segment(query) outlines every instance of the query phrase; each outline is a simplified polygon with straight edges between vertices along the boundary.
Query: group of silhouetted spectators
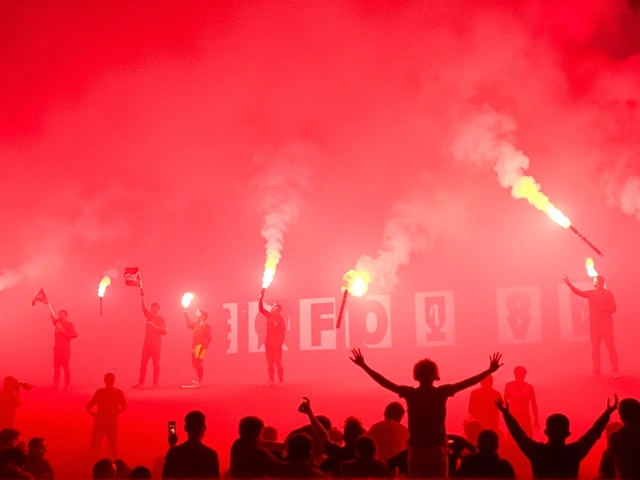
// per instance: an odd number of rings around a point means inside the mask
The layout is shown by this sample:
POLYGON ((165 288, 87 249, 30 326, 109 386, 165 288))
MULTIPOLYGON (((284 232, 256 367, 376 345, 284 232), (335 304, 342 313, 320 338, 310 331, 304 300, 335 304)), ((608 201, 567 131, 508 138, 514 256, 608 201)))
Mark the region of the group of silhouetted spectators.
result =
MULTIPOLYGON (((177 433, 169 435, 169 448, 162 462, 162 478, 217 478, 224 476, 235 478, 311 478, 329 476, 353 478, 387 478, 400 475, 416 478, 516 478, 511 462, 499 456, 501 436, 493 415, 487 416, 489 425, 481 425, 474 435, 465 437, 447 434, 445 427, 447 399, 460 391, 482 382, 485 389, 492 387, 485 380, 502 366, 500 354, 491 355, 488 369, 457 383, 434 386, 440 378, 437 364, 427 359, 418 362, 413 369, 417 387, 397 385, 369 367, 360 351, 354 349, 352 361, 376 382, 405 400, 407 411, 400 402, 391 402, 384 410, 384 418, 367 429, 356 417, 347 417, 342 429, 337 429, 327 417, 315 415, 309 399, 305 398, 298 410, 308 419, 307 423, 289 434, 281 443, 274 427, 266 427, 260 418, 251 416, 240 419, 237 439, 231 444, 230 471, 222 473, 217 452, 203 443, 207 427, 205 415, 198 411, 188 412, 183 426, 188 438, 178 445, 177 433), (408 428, 401 423, 406 413, 408 420, 408 428)), ((501 413, 510 436, 529 461, 535 478, 578 478, 580 464, 606 429, 607 447, 602 456, 599 473, 602 478, 640 478, 640 402, 633 398, 608 400, 605 410, 595 421, 591 428, 574 442, 567 441, 571 434, 569 418, 559 413, 548 416, 544 426, 545 442, 534 441, 530 432, 531 424, 522 425, 506 400, 488 390, 475 395, 492 399, 491 406, 501 413), (610 423, 611 414, 617 410, 621 421, 610 423)), ((53 471, 45 457, 46 445, 42 438, 34 438, 26 445, 20 441, 19 432, 10 428, 0 431, 0 478, 53 479, 53 471)), ((89 412, 96 404, 98 417, 106 411, 114 418, 127 407, 122 392, 113 388, 113 377, 106 376, 106 389, 99 390, 88 406, 89 412)), ((146 467, 129 468, 125 462, 102 459, 93 466, 93 478, 152 478, 152 472, 146 467)), ((521 383, 507 395, 530 397, 533 390, 521 383)), ((104 425, 100 425, 100 439, 111 432, 104 425)))

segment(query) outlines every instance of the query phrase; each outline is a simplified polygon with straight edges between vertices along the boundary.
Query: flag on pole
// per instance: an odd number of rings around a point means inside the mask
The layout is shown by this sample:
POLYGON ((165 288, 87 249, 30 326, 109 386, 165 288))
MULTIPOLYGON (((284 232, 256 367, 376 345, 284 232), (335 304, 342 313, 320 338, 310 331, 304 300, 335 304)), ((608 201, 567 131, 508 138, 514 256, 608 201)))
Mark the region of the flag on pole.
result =
POLYGON ((125 268, 124 279, 125 279, 125 283, 127 286, 142 287, 141 280, 140 271, 139 267, 133 267, 131 268, 125 268))
POLYGON ((36 302, 40 302, 49 305, 49 301, 43 289, 40 289, 40 290, 36 295, 32 301, 32 306, 35 306, 36 302))

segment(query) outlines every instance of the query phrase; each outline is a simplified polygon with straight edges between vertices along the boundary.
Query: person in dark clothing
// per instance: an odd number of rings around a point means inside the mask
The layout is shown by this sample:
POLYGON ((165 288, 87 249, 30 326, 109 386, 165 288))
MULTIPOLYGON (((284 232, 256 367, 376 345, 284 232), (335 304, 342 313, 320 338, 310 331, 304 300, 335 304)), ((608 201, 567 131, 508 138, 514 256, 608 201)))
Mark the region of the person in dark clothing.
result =
MULTIPOLYGON (((312 425, 308 424, 302 427, 295 429, 288 434, 284 442, 285 446, 285 450, 288 450, 288 443, 293 436, 300 434, 305 434, 312 438, 313 445, 312 448, 312 463, 315 465, 319 465, 325 457, 324 440, 316 437, 314 430, 312 425)), ((321 425, 322 425, 326 432, 332 432, 332 421, 326 416, 322 415, 317 415, 316 418, 321 425)))
POLYGON ((187 310, 185 307, 184 312, 187 327, 193 331, 192 350, 192 365, 196 371, 197 375, 197 380, 190 385, 185 386, 185 388, 198 388, 202 386, 203 376, 203 360, 210 343, 212 339, 211 326, 206 323, 209 314, 198 309, 195 311, 196 322, 191 321, 187 310))
POLYGON ((127 409, 127 405, 123 391, 114 387, 115 379, 115 375, 111 373, 107 373, 104 378, 105 387, 97 390, 88 404, 86 408, 88 413, 94 417, 94 424, 91 437, 90 448, 90 456, 92 460, 97 458, 103 438, 106 436, 113 459, 118 457, 117 437, 118 427, 118 416, 127 409), (97 411, 92 411, 95 406, 97 411))
POLYGON ((637 399, 631 398, 626 398, 621 401, 619 407, 619 413, 620 419, 623 425, 617 432, 612 433, 609 439, 609 450, 613 458, 616 473, 619 478, 632 479, 640 479, 640 457, 637 452, 640 452, 640 403, 637 399))
POLYGON ((299 407, 298 411, 308 416, 309 420, 314 432, 314 436, 318 439, 323 446, 327 457, 320 466, 321 471, 338 477, 340 466, 344 461, 352 460, 356 458, 356 442, 359 437, 363 435, 366 431, 359 420, 351 416, 345 420, 344 433, 344 445, 341 446, 331 441, 327 431, 314 414, 311 408, 310 401, 307 397, 304 397, 303 402, 299 407))
POLYGON ((356 459, 343 462, 339 467, 339 477, 358 478, 389 478, 393 476, 387 463, 377 458, 377 450, 375 441, 371 438, 366 436, 360 436, 357 440, 355 445, 356 455, 356 459))
POLYGON ((612 316, 616 311, 616 303, 612 292, 605 288, 605 278, 598 276, 593 278, 594 289, 589 291, 584 291, 580 290, 574 286, 566 275, 562 278, 574 294, 587 298, 589 305, 590 329, 590 335, 592 346, 592 351, 593 373, 597 375, 600 374, 600 345, 603 340, 608 351, 614 378, 619 378, 619 371, 618 358, 614 343, 613 326, 613 320, 612 316))
POLYGON ((414 378, 419 384, 418 388, 397 385, 369 367, 358 349, 354 348, 352 362, 361 368, 375 381, 384 388, 396 393, 406 400, 407 406, 409 435, 408 460, 409 475, 413 477, 432 478, 446 478, 448 471, 448 459, 447 440, 445 424, 447 399, 460 391, 475 385, 502 366, 500 362, 501 355, 497 353, 491 356, 489 368, 477 375, 455 384, 438 386, 432 384, 440 378, 437 365, 432 360, 426 359, 415 364, 413 374, 414 378))
POLYGON ((479 436, 477 445, 478 453, 466 456, 462 460, 461 464, 455 475, 460 478, 489 478, 493 479, 504 478, 516 478, 514 470, 511 464, 506 460, 500 458, 498 454, 499 442, 499 436, 495 431, 488 429, 481 432, 479 436))
POLYGON ((45 457, 47 449, 44 439, 36 437, 30 440, 28 444, 28 454, 25 466, 25 470, 34 477, 35 480, 53 480, 54 476, 54 472, 49 462, 45 457))
POLYGON ((265 349, 268 366, 269 381, 266 386, 270 386, 274 384, 274 371, 276 367, 277 369, 280 386, 283 382, 282 349, 284 343, 286 328, 286 323, 281 313, 282 309, 279 304, 274 303, 270 311, 266 310, 263 303, 264 289, 260 296, 259 303, 259 311, 266 319, 265 349))
POLYGON ((311 455, 313 443, 311 437, 303 432, 292 437, 289 442, 288 447, 287 464, 283 466, 281 473, 282 478, 316 478, 325 477, 324 473, 312 465, 311 455))
POLYGON ((146 325, 145 336, 142 353, 142 360, 139 381, 133 388, 140 388, 144 387, 148 363, 151 358, 154 370, 153 379, 153 385, 155 388, 158 384, 160 371, 160 357, 162 340, 162 336, 167 334, 167 329, 165 319, 159 315, 160 305, 152 302, 150 311, 146 306, 144 290, 140 289, 142 310, 146 320, 146 325))
POLYGON ((580 464, 603 433, 612 413, 618 408, 618 399, 616 395, 613 405, 607 400, 607 407, 604 412, 587 432, 575 442, 567 444, 566 440, 571 435, 569 418, 562 414, 551 414, 546 421, 546 427, 544 432, 548 439, 547 443, 538 442, 530 438, 523 430, 509 411, 509 404, 504 404, 499 400, 495 402, 502 413, 508 430, 521 451, 530 460, 534 478, 578 478, 580 464))
MULTIPOLYGON (((607 447, 603 450, 598 470, 598 474, 599 478, 615 478, 616 476, 615 466, 613 456, 609 447, 609 442, 611 434, 619 430, 624 425, 620 422, 610 422, 605 429, 605 433, 607 440, 607 447)), ((618 409, 620 412, 620 405, 618 409)))
POLYGON ((0 451, 10 448, 17 447, 20 443, 20 432, 13 428, 5 428, 0 431, 0 451))
POLYGON ((187 441, 168 450, 161 478, 178 478, 203 479, 220 478, 218 453, 202 443, 206 430, 206 416, 200 411, 191 411, 185 417, 185 430, 187 434, 187 441))
POLYGON ((133 469, 131 473, 131 479, 151 479, 153 478, 151 470, 147 467, 143 466, 138 466, 134 468, 133 469))
POLYGON ((20 384, 17 379, 11 376, 4 377, 3 388, 0 392, 0 430, 13 428, 15 423, 15 415, 18 408, 21 404, 20 393, 20 384))
POLYGON ((27 461, 27 455, 22 448, 14 447, 0 451, 0 478, 5 479, 13 479, 32 480, 33 478, 25 469, 26 459, 27 461))
POLYGON ((503 397, 500 393, 493 388, 493 376, 489 375, 480 382, 480 388, 472 391, 470 395, 468 411, 472 418, 477 419, 482 425, 484 429, 491 429, 497 433, 500 431, 499 424, 499 412, 496 407, 495 400, 503 397))
POLYGON ((281 477, 281 473, 285 464, 277 459, 267 450, 261 446, 261 434, 264 427, 264 422, 259 418, 250 416, 241 419, 239 427, 239 438, 235 440, 231 448, 230 463, 230 473, 232 478, 261 478, 266 476, 273 477, 281 477))
POLYGON ((64 388, 69 390, 70 386, 70 367, 69 369, 71 350, 71 340, 77 337, 77 332, 73 323, 67 320, 69 314, 64 310, 60 310, 57 317, 51 316, 52 322, 55 327, 54 340, 54 368, 53 389, 59 389, 60 373, 61 368, 64 372, 64 388))

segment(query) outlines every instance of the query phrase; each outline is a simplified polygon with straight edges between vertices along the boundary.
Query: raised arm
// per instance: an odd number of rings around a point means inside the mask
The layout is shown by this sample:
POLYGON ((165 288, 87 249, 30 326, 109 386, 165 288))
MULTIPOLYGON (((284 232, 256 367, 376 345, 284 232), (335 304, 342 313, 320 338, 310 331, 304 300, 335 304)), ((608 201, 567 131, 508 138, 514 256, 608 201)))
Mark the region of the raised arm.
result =
POLYGON ((308 417, 314 433, 314 436, 319 440, 322 445, 330 441, 328 433, 321 423, 318 421, 311 408, 309 398, 303 396, 303 402, 300 406, 298 410, 299 412, 304 414, 308 417))
POLYGON ((537 443, 526 434, 517 421, 510 413, 508 403, 504 403, 499 399, 495 401, 495 402, 499 410, 503 415, 504 420, 508 430, 514 440, 524 455, 530 458, 536 447, 537 443))
POLYGON ((142 310, 146 318, 150 314, 150 312, 146 305, 145 296, 144 292, 141 288, 140 292, 141 298, 141 304, 142 310))
POLYGON ((361 353, 359 349, 352 349, 353 358, 349 358, 352 362, 361 368, 376 382, 382 387, 395 393, 399 395, 401 387, 386 378, 380 374, 369 367, 365 362, 364 358, 361 353))
POLYGON ((563 280, 571 290, 573 293, 579 296, 586 298, 588 297, 588 293, 579 289, 575 287, 569 279, 567 275, 563 275, 563 280))
POLYGON ((190 319, 187 309, 184 309, 183 311, 187 327, 192 330, 193 330, 196 328, 197 324, 190 319))
POLYGON ((536 402, 535 392, 533 387, 531 387, 530 392, 530 399, 532 411, 534 419, 534 428, 537 430, 541 429, 540 428, 537 401, 536 402))
POLYGON ((270 316, 270 312, 264 308, 263 297, 262 293, 259 298, 259 310, 261 314, 268 318, 270 316))
POLYGON ((454 384, 450 385, 453 394, 470 387, 476 385, 489 375, 493 373, 499 369, 503 364, 500 363, 502 355, 499 353, 494 353, 490 358, 490 364, 488 369, 474 376, 454 384))
POLYGON ((617 409, 619 403, 617 395, 614 395, 614 402, 612 405, 610 399, 607 400, 607 407, 600 417, 596 421, 588 431, 573 444, 577 447, 581 459, 585 457, 601 436, 605 429, 610 419, 611 414, 617 409))

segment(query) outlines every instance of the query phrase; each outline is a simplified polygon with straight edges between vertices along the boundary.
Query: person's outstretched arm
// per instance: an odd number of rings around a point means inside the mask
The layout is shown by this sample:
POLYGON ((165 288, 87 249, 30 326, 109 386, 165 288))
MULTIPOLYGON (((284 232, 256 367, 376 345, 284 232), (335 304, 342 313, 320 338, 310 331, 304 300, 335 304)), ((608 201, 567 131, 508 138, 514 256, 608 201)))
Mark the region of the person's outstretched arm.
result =
POLYGON ((607 408, 588 431, 574 443, 578 450, 578 454, 582 460, 589 452, 603 433, 610 419, 610 415, 618 408, 618 403, 619 403, 617 395, 614 395, 614 401, 612 405, 610 398, 607 401, 607 408))
POLYGON ((140 292, 141 298, 141 304, 142 310, 145 316, 146 317, 151 314, 146 305, 146 304, 144 291, 141 288, 140 292))
POLYGON ((353 358, 349 358, 352 362, 361 368, 376 382, 381 386, 386 389, 398 394, 400 393, 401 387, 386 378, 380 374, 369 367, 365 362, 364 358, 359 349, 352 349, 353 358))
POLYGON ((263 294, 261 294, 259 298, 259 310, 262 315, 268 318, 270 316, 270 312, 264 308, 263 298, 263 294))
POLYGON ((503 415, 504 420, 508 430, 514 440, 524 455, 531 459, 535 454, 534 450, 537 444, 537 443, 526 434, 517 421, 510 413, 508 403, 503 403, 499 398, 495 402, 499 410, 503 415))
POLYGON ((185 318, 186 324, 189 329, 193 330, 196 328, 197 324, 190 319, 187 309, 184 309, 183 312, 185 318))
POLYGON ((573 293, 579 296, 587 298, 588 297, 588 293, 579 289, 575 287, 569 279, 567 275, 563 275, 563 280, 571 290, 573 293))
POLYGON ((485 378, 492 373, 496 372, 503 364, 500 363, 502 355, 499 353, 494 353, 490 358, 490 364, 488 369, 484 371, 479 374, 457 383, 450 385, 453 394, 477 384, 485 378))
POLYGON ((304 414, 308 417, 314 433, 314 436, 319 440, 322 445, 330 441, 328 433, 324 427, 317 419, 311 408, 309 398, 303 397, 303 402, 300 406, 298 410, 299 412, 304 414))
POLYGON ((539 430, 540 428, 538 412, 538 408, 536 399, 535 394, 533 387, 531 387, 530 395, 530 399, 532 411, 534 419, 534 429, 539 430))

